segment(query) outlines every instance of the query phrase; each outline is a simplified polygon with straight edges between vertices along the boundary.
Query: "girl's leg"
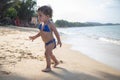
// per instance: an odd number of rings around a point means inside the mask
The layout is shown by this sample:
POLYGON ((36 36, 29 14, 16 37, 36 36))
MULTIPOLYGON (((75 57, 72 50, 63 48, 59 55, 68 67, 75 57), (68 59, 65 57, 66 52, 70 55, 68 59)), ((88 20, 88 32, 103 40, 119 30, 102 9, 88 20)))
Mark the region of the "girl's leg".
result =
POLYGON ((51 52, 50 56, 51 58, 54 62, 55 63, 53 67, 55 68, 59 63, 55 56, 54 56, 52 52, 51 52))
POLYGON ((55 63, 54 67, 55 67, 59 64, 57 59, 56 58, 53 54, 52 51, 54 47, 54 44, 49 44, 51 45, 45 46, 46 51, 45 52, 46 63, 47 63, 46 69, 45 69, 41 71, 47 72, 51 71, 51 58, 55 63))
POLYGON ((45 50, 46 48, 45 53, 46 63, 47 63, 46 67, 43 71, 42 69, 43 72, 47 72, 51 71, 51 58, 50 53, 51 55, 52 50, 51 46, 46 46, 45 50))
POLYGON ((52 71, 51 70, 51 63, 50 56, 47 50, 45 52, 46 64, 47 64, 45 69, 41 71, 46 72, 52 71))
POLYGON ((46 52, 45 55, 47 65, 46 68, 52 68, 50 67, 51 63, 50 56, 48 52, 46 52))

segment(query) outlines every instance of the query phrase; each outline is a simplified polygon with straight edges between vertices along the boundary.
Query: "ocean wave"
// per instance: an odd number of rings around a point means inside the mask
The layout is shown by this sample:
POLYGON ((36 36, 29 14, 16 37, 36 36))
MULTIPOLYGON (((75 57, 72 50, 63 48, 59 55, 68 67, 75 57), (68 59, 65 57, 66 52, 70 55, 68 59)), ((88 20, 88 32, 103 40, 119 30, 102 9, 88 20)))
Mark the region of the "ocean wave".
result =
POLYGON ((63 31, 59 31, 60 34, 63 35, 75 35, 80 33, 74 33, 76 32, 72 33, 74 32, 63 31))
POLYGON ((103 41, 104 41, 115 44, 120 45, 120 40, 111 39, 109 38, 100 37, 100 38, 97 39, 103 41))

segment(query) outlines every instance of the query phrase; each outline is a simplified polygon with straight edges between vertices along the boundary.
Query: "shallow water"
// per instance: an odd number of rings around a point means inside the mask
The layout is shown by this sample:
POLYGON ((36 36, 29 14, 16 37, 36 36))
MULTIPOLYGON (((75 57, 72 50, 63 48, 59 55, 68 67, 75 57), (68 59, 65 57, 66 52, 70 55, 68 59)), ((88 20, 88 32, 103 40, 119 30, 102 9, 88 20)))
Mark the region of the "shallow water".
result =
POLYGON ((62 35, 66 37, 68 39, 64 40, 65 43, 72 44, 72 49, 79 51, 88 56, 98 61, 108 65, 116 69, 120 70, 120 57, 119 59, 120 53, 120 26, 98 26, 94 27, 84 27, 80 28, 82 27, 70 28, 60 28, 59 31, 61 34, 62 35))

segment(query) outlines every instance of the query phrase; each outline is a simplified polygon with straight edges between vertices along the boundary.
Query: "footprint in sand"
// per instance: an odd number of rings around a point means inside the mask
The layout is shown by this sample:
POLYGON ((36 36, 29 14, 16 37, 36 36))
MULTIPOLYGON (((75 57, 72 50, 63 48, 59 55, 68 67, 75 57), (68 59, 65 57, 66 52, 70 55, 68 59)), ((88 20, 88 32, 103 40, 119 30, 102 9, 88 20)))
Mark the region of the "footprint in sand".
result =
POLYGON ((6 59, 6 56, 0 56, 0 59, 6 59))
POLYGON ((32 55, 32 53, 27 53, 27 55, 32 55))
POLYGON ((15 58, 15 55, 10 55, 7 57, 14 58, 15 58))
POLYGON ((61 60, 58 62, 63 63, 63 61, 61 60))
POLYGON ((12 72, 4 71, 0 71, 0 73, 8 75, 12 72))
POLYGON ((13 53, 14 51, 8 49, 8 50, 5 51, 8 52, 13 53))
POLYGON ((37 56, 36 59, 42 61, 44 61, 44 57, 42 56, 37 56))
POLYGON ((1 47, 0 49, 3 50, 4 48, 5 47, 1 47))

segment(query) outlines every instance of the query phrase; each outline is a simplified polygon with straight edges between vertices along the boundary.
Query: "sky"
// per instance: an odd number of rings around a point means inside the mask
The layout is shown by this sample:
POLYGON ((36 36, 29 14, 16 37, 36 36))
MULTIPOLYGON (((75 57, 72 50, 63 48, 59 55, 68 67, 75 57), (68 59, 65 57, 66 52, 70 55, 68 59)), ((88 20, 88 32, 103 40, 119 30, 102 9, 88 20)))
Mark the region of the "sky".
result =
POLYGON ((66 20, 72 22, 94 22, 109 23, 120 23, 120 0, 37 0, 37 7, 43 6, 44 5, 48 5, 52 7, 53 11, 53 21, 59 20, 61 19, 66 20))

